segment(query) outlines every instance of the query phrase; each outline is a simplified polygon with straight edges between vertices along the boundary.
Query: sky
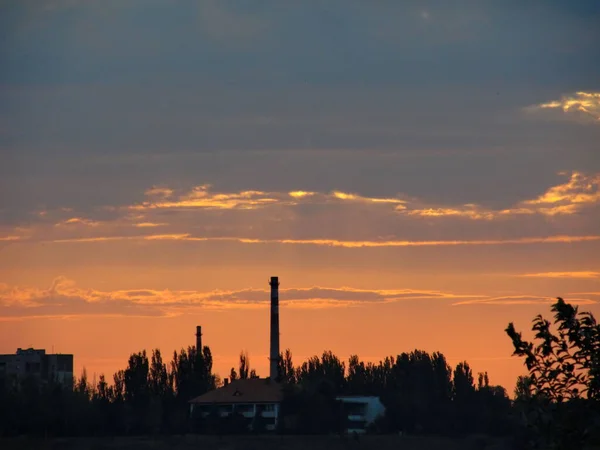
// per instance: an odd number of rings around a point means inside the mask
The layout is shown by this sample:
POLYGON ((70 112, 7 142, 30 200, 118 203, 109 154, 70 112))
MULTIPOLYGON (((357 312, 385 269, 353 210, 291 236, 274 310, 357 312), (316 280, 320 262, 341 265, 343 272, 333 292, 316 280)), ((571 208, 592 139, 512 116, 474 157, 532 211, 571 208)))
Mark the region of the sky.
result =
POLYGON ((165 355, 194 343, 195 325, 201 325, 219 376, 226 377, 243 349, 260 375, 268 375, 269 331, 269 277, 279 276, 281 284, 281 348, 291 348, 296 363, 329 349, 345 360, 353 353, 370 362, 415 349, 443 352, 452 366, 463 360, 512 392, 517 376, 526 372, 504 331, 510 321, 527 336, 535 314, 551 317, 550 304, 558 296, 600 316, 600 4, 596 1, 419 1, 309 0, 304 2, 207 0, 0 0, 0 354, 29 346, 74 355, 77 375, 85 367, 90 377, 124 368, 130 353, 159 347, 165 355))

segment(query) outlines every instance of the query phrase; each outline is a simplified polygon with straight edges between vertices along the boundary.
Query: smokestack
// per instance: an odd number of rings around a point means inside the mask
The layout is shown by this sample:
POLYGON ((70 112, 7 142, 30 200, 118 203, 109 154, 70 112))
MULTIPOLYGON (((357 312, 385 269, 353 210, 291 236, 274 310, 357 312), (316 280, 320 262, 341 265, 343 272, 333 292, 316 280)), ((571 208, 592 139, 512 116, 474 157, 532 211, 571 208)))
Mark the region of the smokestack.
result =
POLYGON ((202 328, 201 326, 197 326, 196 337, 196 349, 199 354, 202 354, 202 334, 201 330, 202 328))
POLYGON ((271 288, 271 302, 270 325, 270 378, 275 381, 278 377, 278 366, 280 350, 279 345, 279 297, 278 293, 279 284, 278 277, 272 277, 269 284, 271 288))

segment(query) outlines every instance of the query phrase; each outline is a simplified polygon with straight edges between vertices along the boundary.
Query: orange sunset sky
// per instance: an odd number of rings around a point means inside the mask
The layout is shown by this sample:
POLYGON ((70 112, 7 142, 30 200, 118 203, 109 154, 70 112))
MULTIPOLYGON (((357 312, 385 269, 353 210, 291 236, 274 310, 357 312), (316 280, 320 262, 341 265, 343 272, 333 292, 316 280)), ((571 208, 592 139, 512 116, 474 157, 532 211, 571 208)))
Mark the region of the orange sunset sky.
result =
POLYGON ((173 350, 195 344, 195 325, 203 326, 204 342, 213 352, 215 371, 224 378, 245 349, 259 375, 268 375, 269 276, 280 276, 281 348, 291 348, 296 363, 329 349, 346 361, 352 353, 369 362, 416 349, 443 352, 451 365, 467 359, 475 372, 488 371, 492 383, 511 389, 524 370, 503 330, 511 320, 527 337, 531 320, 538 312, 550 317, 550 305, 558 295, 600 317, 600 10, 596 2, 381 1, 279 2, 152 0, 44 0, 0 2, 0 353, 12 353, 23 346, 74 354, 77 376, 85 366, 90 377, 124 368, 130 353, 159 347, 169 360, 173 350))

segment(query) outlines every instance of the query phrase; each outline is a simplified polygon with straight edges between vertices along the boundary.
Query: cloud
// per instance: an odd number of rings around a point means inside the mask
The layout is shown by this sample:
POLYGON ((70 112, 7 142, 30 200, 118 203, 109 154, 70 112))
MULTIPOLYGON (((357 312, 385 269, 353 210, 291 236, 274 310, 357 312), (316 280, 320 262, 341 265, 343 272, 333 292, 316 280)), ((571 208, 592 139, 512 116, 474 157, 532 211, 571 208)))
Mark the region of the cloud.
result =
MULTIPOLYGON (((575 211, 580 207, 587 204, 595 204, 600 202, 600 173, 593 176, 587 176, 578 172, 573 172, 567 182, 550 188, 544 193, 535 199, 523 202, 523 204, 540 207, 544 210, 552 211, 556 208, 564 208, 575 211)), ((561 175, 567 175, 564 171, 561 175)), ((556 213, 560 213, 559 209, 556 213)))
POLYGON ((165 199, 173 196, 173 191, 167 188, 162 188, 158 191, 154 188, 146 192, 146 195, 153 197, 159 194, 163 199, 156 201, 146 201, 140 204, 130 206, 129 209, 136 210, 169 209, 255 209, 279 202, 281 198, 275 198, 264 192, 251 190, 234 193, 214 193, 210 191, 210 185, 201 185, 194 188, 189 192, 180 196, 176 199, 170 200, 165 199))
POLYGON ((226 210, 239 209, 257 209, 269 206, 295 206, 300 203, 323 204, 333 202, 375 204, 393 204, 400 208, 407 201, 397 198, 366 197, 355 193, 349 193, 335 190, 329 193, 321 193, 304 190, 299 190, 288 192, 266 192, 255 190, 249 190, 237 192, 212 192, 210 185, 206 184, 195 187, 190 191, 179 196, 175 199, 165 200, 174 196, 174 190, 167 188, 151 188, 145 192, 147 197, 163 197, 158 200, 150 200, 137 204, 129 206, 129 209, 138 211, 158 209, 222 209, 226 210))
POLYGON ((463 217, 475 220, 491 220, 505 217, 524 215, 532 215, 537 214, 545 216, 570 215, 578 212, 585 207, 600 204, 600 174, 586 175, 580 172, 575 171, 571 173, 561 172, 560 175, 569 177, 568 181, 550 188, 536 198, 522 201, 510 208, 495 210, 486 209, 474 204, 468 204, 453 208, 441 207, 434 208, 430 207, 418 209, 407 209, 402 212, 410 216, 418 216, 431 218, 440 217, 463 217))
POLYGON ((315 195, 315 192, 303 191, 292 191, 288 193, 291 197, 299 199, 306 197, 309 197, 315 195))
POLYGON ((370 203, 393 204, 403 204, 407 202, 397 198, 387 198, 367 197, 361 196, 357 194, 341 192, 342 191, 334 191, 330 194, 333 198, 345 201, 365 203, 370 203))
MULTIPOLYGON (((102 291, 78 287, 75 282, 64 277, 57 277, 48 289, 13 286, 0 283, 0 320, 14 320, 26 318, 46 317, 61 318, 84 316, 139 317, 170 317, 199 309, 216 309, 220 310, 235 309, 262 308, 268 307, 270 299, 269 291, 261 289, 245 289, 234 291, 212 291, 208 292, 141 289, 129 290, 102 291)), ((473 298, 478 299, 484 296, 470 294, 466 295, 432 290, 414 290, 408 289, 382 290, 355 289, 347 287, 336 288, 318 287, 280 289, 282 307, 313 309, 347 307, 405 301, 462 299, 473 298)))
POLYGON ((552 216, 573 214, 585 207, 600 204, 600 174, 588 175, 575 171, 571 173, 561 172, 560 175, 570 177, 566 182, 550 187, 541 195, 536 198, 523 200, 509 208, 493 210, 473 203, 461 205, 430 205, 415 199, 408 200, 400 197, 373 197, 337 190, 326 193, 322 193, 306 190, 297 190, 286 193, 251 190, 236 192, 211 192, 211 185, 201 185, 173 199, 174 190, 164 187, 158 188, 154 187, 145 192, 147 197, 161 197, 130 206, 130 210, 191 209, 256 209, 272 206, 285 206, 292 207, 302 204, 328 204, 334 202, 350 205, 354 204, 389 205, 400 214, 410 217, 439 218, 455 217, 476 220, 491 220, 526 215, 552 216))
POLYGON ((166 187, 154 186, 153 187, 145 191, 145 195, 148 197, 158 197, 167 198, 172 196, 174 192, 172 189, 166 187))
POLYGON ((555 100, 531 106, 524 108, 526 112, 535 114, 544 113, 550 113, 552 117, 561 117, 578 122, 600 124, 600 92, 584 92, 580 91, 573 94, 563 95, 559 100, 555 100))
POLYGON ((7 236, 0 236, 0 241, 5 242, 9 242, 22 240, 22 237, 20 236, 11 235, 7 236))
POLYGON ((600 241, 600 236, 573 236, 563 235, 543 237, 528 237, 512 239, 464 240, 406 240, 358 241, 327 239, 268 239, 233 237, 204 237, 194 236, 187 233, 171 234, 151 235, 78 238, 57 239, 48 242, 59 243, 72 243, 97 242, 123 240, 139 240, 156 241, 169 240, 198 242, 215 241, 226 241, 247 244, 276 244, 299 245, 308 245, 351 248, 409 247, 452 246, 476 246, 528 244, 571 243, 579 242, 600 241))
POLYGON ((75 226, 80 225, 94 227, 100 225, 100 222, 91 220, 89 219, 78 217, 73 217, 58 223, 54 226, 75 226))
MULTIPOLYGON (((88 316, 131 317, 171 317, 202 310, 222 310, 267 308, 270 300, 269 291, 264 289, 217 290, 205 292, 193 290, 167 290, 139 289, 104 291, 80 287, 72 280, 62 276, 56 278, 47 289, 0 284, 0 320, 19 320, 27 318, 68 318, 88 316)), ((302 309, 325 309, 386 304, 407 301, 454 301, 453 306, 488 304, 497 305, 517 305, 550 304, 556 299, 534 295, 521 295, 494 297, 482 294, 468 294, 435 290, 401 289, 378 290, 374 289, 358 289, 350 287, 324 287, 315 286, 304 288, 285 288, 280 290, 280 302, 283 308, 302 309)), ((596 302, 587 298, 567 298, 571 304, 592 304, 596 302)))
POLYGON ((600 278, 600 272, 588 271, 577 271, 573 272, 554 272, 532 273, 520 275, 521 277, 544 278, 574 278, 589 279, 600 278))
POLYGON ((600 292, 575 292, 573 293, 568 293, 568 295, 582 295, 589 296, 600 297, 600 292))
POLYGON ((139 223, 135 223, 134 226, 140 228, 147 228, 165 226, 169 224, 165 223, 158 223, 146 222, 143 222, 139 223))
MULTIPOLYGON (((373 247, 409 247, 525 244, 597 241, 592 219, 600 210, 600 174, 588 175, 578 172, 560 174, 567 179, 537 192, 509 208, 492 209, 473 204, 460 206, 444 205, 429 205, 405 194, 371 196, 339 190, 320 192, 309 190, 271 192, 256 190, 218 191, 205 184, 178 191, 164 186, 147 189, 145 201, 138 203, 124 201, 122 205, 111 205, 84 211, 66 211, 61 208, 48 209, 43 217, 37 217, 27 228, 7 227, 2 231, 7 242, 12 235, 22 242, 95 242, 129 240, 164 241, 226 241, 250 244, 312 245, 350 248, 373 247), (582 220, 552 219, 547 217, 570 216, 578 213, 582 220), (518 221, 518 227, 506 227, 507 220, 518 221), (423 219, 429 219, 426 227, 421 224, 423 219), (351 228, 344 223, 354 223, 351 228), (593 216, 583 216, 584 212, 593 216)), ((25 218, 31 222, 31 214, 25 218)))
POLYGON ((406 210, 405 214, 409 216, 416 216, 430 218, 453 217, 462 217, 474 220, 490 220, 495 218, 496 214, 492 211, 481 210, 477 205, 469 204, 464 206, 461 208, 427 208, 406 210))
MULTIPOLYGON (((477 305, 535 305, 552 304, 556 302, 557 298, 533 295, 515 295, 513 296, 501 296, 482 299, 477 299, 463 300, 452 304, 452 306, 477 305)), ((596 301, 585 298, 565 298, 566 302, 577 305, 589 305, 599 303, 596 301)))

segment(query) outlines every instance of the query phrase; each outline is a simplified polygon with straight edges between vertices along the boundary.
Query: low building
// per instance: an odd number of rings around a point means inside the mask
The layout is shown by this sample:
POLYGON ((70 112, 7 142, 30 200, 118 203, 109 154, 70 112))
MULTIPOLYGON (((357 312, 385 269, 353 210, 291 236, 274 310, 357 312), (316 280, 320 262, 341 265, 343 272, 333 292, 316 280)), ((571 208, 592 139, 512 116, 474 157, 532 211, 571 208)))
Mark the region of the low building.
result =
POLYGON ((244 417, 250 430, 255 420, 260 416, 266 430, 272 431, 277 428, 279 418, 280 406, 283 396, 282 385, 269 379, 252 378, 236 380, 228 383, 226 379, 223 387, 208 392, 189 401, 192 414, 200 412, 201 417, 207 417, 212 413, 217 413, 219 417, 224 418, 237 413, 244 417))
POLYGON ((46 382, 53 380, 66 386, 72 386, 73 380, 73 355, 65 354, 46 354, 45 350, 41 349, 24 349, 18 348, 15 354, 0 355, 0 377, 11 379, 20 380, 29 377, 46 382))
POLYGON ((369 425, 375 422, 375 420, 385 414, 385 407, 381 402, 379 397, 373 396, 339 396, 335 399, 342 402, 345 414, 347 414, 347 432, 361 434, 365 433, 369 425))

